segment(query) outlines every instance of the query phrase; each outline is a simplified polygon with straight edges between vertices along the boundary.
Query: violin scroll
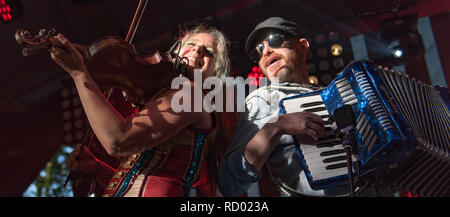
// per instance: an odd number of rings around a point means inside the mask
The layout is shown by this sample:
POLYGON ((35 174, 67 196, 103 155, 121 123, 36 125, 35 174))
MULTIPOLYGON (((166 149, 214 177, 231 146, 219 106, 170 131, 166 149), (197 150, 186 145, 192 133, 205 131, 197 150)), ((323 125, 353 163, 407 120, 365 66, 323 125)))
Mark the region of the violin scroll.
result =
POLYGON ((56 30, 53 28, 49 30, 43 29, 39 30, 38 34, 33 36, 31 34, 28 30, 25 30, 21 29, 17 30, 15 34, 15 38, 18 44, 23 46, 22 53, 24 56, 28 56, 38 52, 41 50, 51 48, 52 45, 48 39, 56 35, 56 30))

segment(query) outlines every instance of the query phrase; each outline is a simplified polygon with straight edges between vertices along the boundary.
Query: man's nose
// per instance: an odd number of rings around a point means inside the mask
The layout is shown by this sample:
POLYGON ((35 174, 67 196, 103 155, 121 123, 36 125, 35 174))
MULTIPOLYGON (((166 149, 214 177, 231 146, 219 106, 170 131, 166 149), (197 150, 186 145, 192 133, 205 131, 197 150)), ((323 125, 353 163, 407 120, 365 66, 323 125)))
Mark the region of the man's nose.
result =
POLYGON ((266 41, 263 42, 263 47, 262 56, 271 55, 269 54, 273 53, 273 48, 270 47, 266 41))

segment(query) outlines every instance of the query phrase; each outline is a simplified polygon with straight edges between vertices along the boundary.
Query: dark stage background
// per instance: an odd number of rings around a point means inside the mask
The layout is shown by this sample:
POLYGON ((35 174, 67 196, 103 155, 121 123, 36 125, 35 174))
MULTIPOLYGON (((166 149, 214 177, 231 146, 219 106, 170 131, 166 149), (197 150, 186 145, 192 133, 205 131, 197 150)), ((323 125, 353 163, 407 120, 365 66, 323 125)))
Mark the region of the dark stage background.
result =
MULTIPOLYGON (((375 62, 389 66, 399 66, 406 73, 429 84, 434 83, 425 56, 428 49, 436 49, 441 66, 441 83, 450 84, 450 30, 450 0, 380 0, 372 1, 350 0, 231 0, 224 1, 214 0, 166 0, 164 1, 150 1, 134 40, 135 49, 141 53, 148 53, 154 50, 167 51, 180 27, 187 26, 199 21, 204 21, 214 24, 225 32, 231 40, 232 75, 247 77, 254 66, 244 51, 245 39, 255 25, 269 16, 281 16, 299 23, 312 43, 310 62, 310 72, 317 77, 322 84, 326 84, 344 64, 355 58, 352 48, 351 39, 359 35, 364 36, 369 58, 375 62), (342 60, 334 68, 332 56, 320 57, 318 50, 330 42, 320 43, 320 34, 328 35, 330 31, 337 32, 339 36, 336 42, 343 46, 342 60), (426 30, 425 34, 434 36, 434 43, 429 47, 425 46, 424 40, 417 27, 424 19, 430 23, 432 31, 426 30), (402 58, 394 58, 389 51, 389 45, 397 40, 404 53, 402 58), (324 63, 320 65, 320 61, 330 61, 329 75, 321 71, 324 63)), ((114 35, 125 37, 138 3, 138 0, 24 0, 8 2, 20 2, 23 10, 20 16, 8 23, 0 23, 0 196, 21 196, 25 190, 36 177, 61 144, 66 144, 61 90, 71 87, 69 78, 49 57, 46 52, 29 57, 23 57, 20 48, 14 39, 14 34, 17 29, 27 29, 34 33, 43 28, 55 28, 74 42, 87 45, 103 36, 114 35)), ((271 196, 275 194, 272 188, 260 187, 260 194, 271 196)), ((268 180, 263 179, 259 186, 265 186, 268 180)))

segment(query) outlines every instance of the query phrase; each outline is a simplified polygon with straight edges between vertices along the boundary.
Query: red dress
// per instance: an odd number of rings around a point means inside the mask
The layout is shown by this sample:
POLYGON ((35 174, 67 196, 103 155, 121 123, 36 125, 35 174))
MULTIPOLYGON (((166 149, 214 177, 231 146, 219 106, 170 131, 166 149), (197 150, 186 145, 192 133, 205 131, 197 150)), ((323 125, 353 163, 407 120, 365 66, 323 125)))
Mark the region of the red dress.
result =
POLYGON ((188 127, 168 141, 162 144, 138 154, 130 155, 126 161, 121 164, 115 174, 104 189, 103 196, 124 197, 179 197, 187 195, 193 184, 197 181, 206 156, 212 146, 212 142, 215 136, 216 127, 207 131, 190 128, 188 127))

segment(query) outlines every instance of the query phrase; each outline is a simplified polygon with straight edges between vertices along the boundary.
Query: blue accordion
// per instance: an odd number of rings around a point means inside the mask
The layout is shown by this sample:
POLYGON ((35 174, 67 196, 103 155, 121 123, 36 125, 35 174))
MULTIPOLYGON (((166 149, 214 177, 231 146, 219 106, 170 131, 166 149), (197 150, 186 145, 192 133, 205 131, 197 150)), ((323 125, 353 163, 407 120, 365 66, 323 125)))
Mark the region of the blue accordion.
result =
POLYGON ((336 127, 329 118, 337 108, 347 105, 351 105, 356 118, 355 130, 357 147, 356 154, 352 158, 354 172, 357 176, 361 175, 374 177, 395 188, 426 196, 449 196, 450 142, 450 119, 448 103, 435 88, 410 78, 406 75, 383 67, 378 67, 367 61, 352 62, 324 89, 310 93, 286 98, 280 101, 281 113, 288 113, 308 111, 316 113, 322 117, 326 125, 327 136, 321 139, 314 145, 298 144, 298 151, 305 173, 312 188, 317 190, 330 188, 347 184, 348 174, 346 156, 340 137, 332 130, 336 127))

